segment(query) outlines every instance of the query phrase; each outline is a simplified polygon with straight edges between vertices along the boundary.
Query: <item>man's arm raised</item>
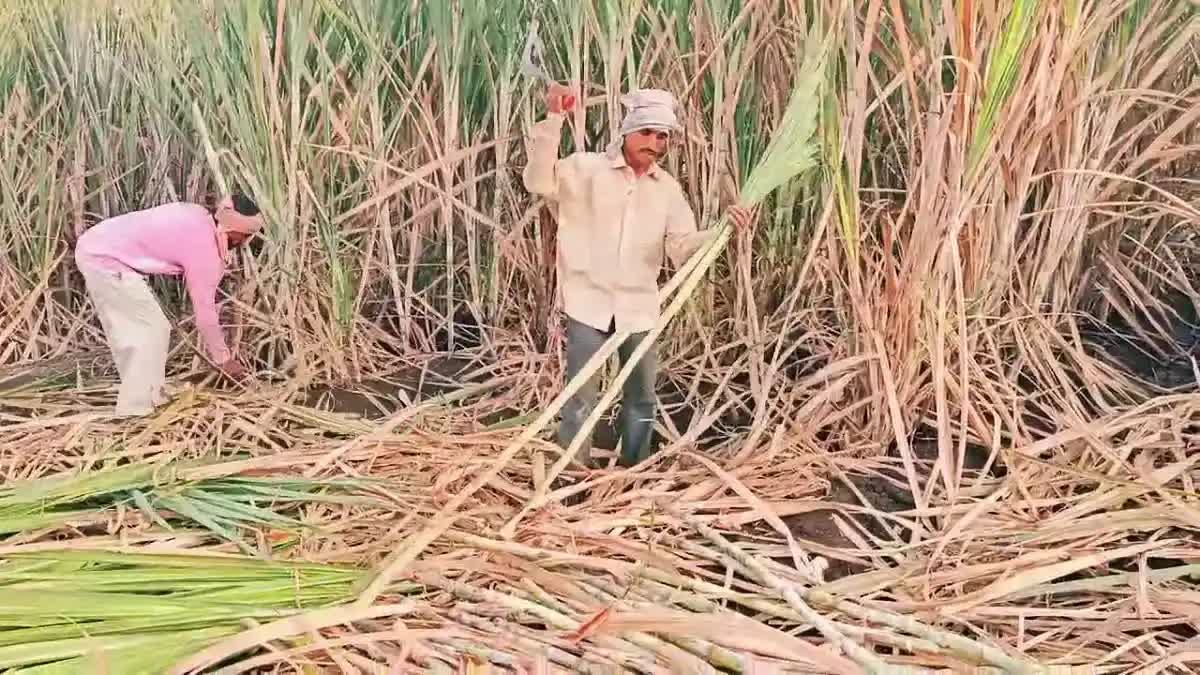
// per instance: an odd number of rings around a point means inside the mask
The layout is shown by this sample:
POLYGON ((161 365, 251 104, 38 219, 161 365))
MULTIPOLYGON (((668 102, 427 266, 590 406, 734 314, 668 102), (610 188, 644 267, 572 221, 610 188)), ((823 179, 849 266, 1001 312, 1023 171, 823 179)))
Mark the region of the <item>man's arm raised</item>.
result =
POLYGON ((563 164, 558 157, 558 149, 565 116, 574 109, 576 96, 573 90, 562 85, 554 84, 548 90, 546 95, 547 111, 546 119, 536 124, 531 131, 531 140, 528 152, 528 162, 523 173, 523 181, 528 191, 551 200, 556 200, 559 196, 562 179, 563 164))

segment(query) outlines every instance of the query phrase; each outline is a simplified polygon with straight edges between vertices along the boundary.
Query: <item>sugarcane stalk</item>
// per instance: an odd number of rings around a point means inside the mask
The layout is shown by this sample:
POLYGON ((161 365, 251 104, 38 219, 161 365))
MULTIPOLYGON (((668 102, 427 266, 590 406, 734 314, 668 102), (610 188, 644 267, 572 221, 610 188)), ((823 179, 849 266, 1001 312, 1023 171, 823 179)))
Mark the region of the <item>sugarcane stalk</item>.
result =
POLYGON ((201 138, 201 144, 203 148, 206 160, 212 173, 212 177, 223 195, 229 195, 229 184, 221 168, 218 155, 213 146, 203 116, 197 103, 193 101, 191 107, 193 118, 201 138))
POLYGON ((1136 583, 1139 577, 1144 576, 1147 582, 1160 583, 1188 577, 1194 580, 1200 579, 1200 564, 1192 564, 1142 572, 1126 572, 1099 577, 1061 582, 1031 587, 1006 596, 1009 601, 1033 596, 1108 590, 1118 585, 1136 583))
MULTIPOLYGON (((716 613, 728 610, 716 602, 697 593, 681 593, 678 588, 646 578, 638 587, 649 602, 664 605, 676 605, 697 613, 716 613)), ((885 631, 855 626, 831 620, 833 624, 848 635, 862 641, 873 640, 914 653, 941 654, 944 650, 934 643, 917 638, 889 633, 885 631)), ((804 618, 788 606, 775 603, 764 598, 729 592, 718 586, 699 580, 688 579, 689 585, 708 587, 706 591, 732 600, 745 607, 766 615, 804 625, 804 618)), ((611 582, 600 578, 587 582, 613 593, 617 587, 611 582)))
POLYGON ((578 611, 569 606, 566 602, 558 599, 549 594, 546 590, 534 583, 527 577, 522 580, 522 595, 527 594, 529 598, 533 601, 541 603, 565 615, 578 611))
MULTIPOLYGON (((487 602, 506 607, 512 610, 529 614, 560 630, 569 631, 576 630, 583 624, 557 611, 527 599, 488 589, 479 588, 432 573, 421 573, 416 576, 423 583, 436 587, 473 602, 487 602)), ((621 666, 648 672, 653 670, 640 660, 646 656, 641 652, 645 647, 623 639, 598 636, 593 639, 597 644, 616 651, 622 655, 621 666)))
POLYGON ((432 643, 441 644, 459 652, 484 660, 497 665, 512 668, 520 665, 519 658, 511 654, 477 644, 461 638, 447 637, 439 638, 435 637, 428 640, 432 643))
MULTIPOLYGON (((747 672, 747 665, 743 657, 719 645, 703 640, 666 633, 660 633, 661 638, 678 646, 705 660, 714 667, 737 673, 747 672)), ((610 585, 598 580, 593 583, 582 581, 576 581, 576 585, 588 589, 594 594, 611 603, 618 602, 624 593, 624 589, 614 588, 610 590, 603 587, 610 585)))
MULTIPOLYGON (((1008 672, 1023 675, 1044 675, 1044 670, 1040 665, 1018 660, 999 650, 951 633, 934 629, 911 618, 860 606, 815 589, 807 589, 802 591, 805 599, 856 618, 884 625, 916 635, 948 649, 957 655, 1004 669, 1008 672)), ((691 516, 674 512, 675 515, 715 545, 745 571, 783 596, 808 621, 824 634, 823 626, 829 622, 804 604, 796 585, 785 582, 771 572, 759 561, 705 523, 691 516), (813 618, 818 619, 823 624, 813 623, 813 618)))
POLYGON ((908 671, 891 666, 846 636, 826 618, 812 608, 799 596, 794 587, 786 583, 771 573, 751 555, 747 554, 707 525, 694 518, 677 513, 673 513, 704 536, 720 546, 760 581, 779 594, 809 623, 819 631, 823 637, 870 673, 888 674, 908 671))
MULTIPOLYGON (((556 647, 526 636, 505 633, 503 636, 505 640, 511 641, 515 644, 536 654, 544 654, 550 661, 566 667, 586 672, 588 664, 584 660, 556 647)), ((489 633, 495 632, 496 626, 490 621, 461 609, 452 609, 447 612, 447 616, 457 622, 481 632, 489 633)))
MULTIPOLYGON (((701 579, 684 576, 658 568, 639 566, 624 561, 589 558, 581 555, 535 548, 515 542, 494 540, 464 532, 454 531, 447 538, 476 548, 513 555, 536 562, 569 564, 617 575, 637 572, 645 577, 638 589, 644 593, 650 588, 656 589, 656 601, 677 603, 693 611, 702 612, 721 611, 721 607, 701 594, 729 599, 741 605, 767 615, 804 625, 805 619, 787 605, 780 605, 767 598, 737 592, 701 579), (679 588, 691 589, 696 594, 679 594, 679 588)), ((835 622, 843 631, 856 636, 868 637, 912 652, 943 653, 944 649, 931 641, 851 626, 835 622)), ((695 552, 731 564, 726 557, 697 546, 695 552)), ((613 582, 593 580, 589 582, 612 591, 613 582)))
MULTIPOLYGON (((742 565, 737 558, 721 550, 713 551, 695 542, 684 540, 678 543, 685 550, 699 557, 710 560, 731 569, 741 569, 753 576, 753 572, 742 565)), ((932 641, 920 640, 917 645, 932 646, 933 650, 923 649, 935 653, 944 653, 948 651, 959 658, 975 663, 986 661, 975 654, 975 649, 980 646, 970 641, 972 648, 965 650, 949 650, 932 641)), ((702 586, 747 606, 751 606, 748 601, 743 599, 745 594, 733 594, 718 586, 702 580, 685 578, 677 578, 679 582, 699 588, 702 586)), ((839 599, 837 605, 830 607, 850 617, 868 621, 865 612, 873 611, 850 602, 839 599)), ((804 599, 823 606, 829 606, 812 597, 813 590, 801 588, 797 590, 804 599)), ((801 615, 793 613, 787 617, 804 625, 808 625, 801 615)), ((894 635, 893 641, 907 642, 911 638, 903 635, 894 635)), ((888 621, 873 621, 893 628, 888 621)), ((953 634, 943 636, 967 640, 953 634)), ((760 600, 753 600, 756 607, 760 600)), ((900 615, 889 614, 900 619, 900 615)), ((740 551, 744 555, 750 555, 744 551, 740 551)))
MULTIPOLYGON (((688 659, 695 658, 707 659, 704 649, 693 650, 680 645, 674 640, 658 637, 642 632, 630 632, 625 635, 626 640, 658 655, 670 662, 678 662, 680 655, 688 659), (680 649, 689 654, 685 654, 675 650, 680 649)), ((534 603, 532 593, 509 587, 512 592, 534 603)))

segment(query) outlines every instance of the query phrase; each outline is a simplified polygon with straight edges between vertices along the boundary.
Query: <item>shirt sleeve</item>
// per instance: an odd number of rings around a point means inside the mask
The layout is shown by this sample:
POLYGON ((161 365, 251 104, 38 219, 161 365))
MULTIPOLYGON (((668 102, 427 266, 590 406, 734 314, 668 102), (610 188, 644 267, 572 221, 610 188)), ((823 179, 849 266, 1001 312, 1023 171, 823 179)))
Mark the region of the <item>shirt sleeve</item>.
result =
POLYGON ((523 181, 527 191, 556 202, 563 194, 565 185, 570 179, 574 163, 571 157, 561 160, 557 157, 565 115, 550 113, 544 120, 534 125, 530 133, 527 164, 523 172, 523 181))
POLYGON ((674 189, 673 204, 668 213, 665 248, 668 256, 677 269, 681 267, 705 244, 710 240, 715 231, 709 230, 698 230, 695 216, 691 207, 679 189, 674 189))
POLYGON ((220 269, 209 269, 207 265, 200 268, 185 268, 185 279, 189 296, 193 306, 197 328, 212 360, 218 364, 228 361, 231 356, 222 331, 216 307, 216 293, 222 274, 220 269))

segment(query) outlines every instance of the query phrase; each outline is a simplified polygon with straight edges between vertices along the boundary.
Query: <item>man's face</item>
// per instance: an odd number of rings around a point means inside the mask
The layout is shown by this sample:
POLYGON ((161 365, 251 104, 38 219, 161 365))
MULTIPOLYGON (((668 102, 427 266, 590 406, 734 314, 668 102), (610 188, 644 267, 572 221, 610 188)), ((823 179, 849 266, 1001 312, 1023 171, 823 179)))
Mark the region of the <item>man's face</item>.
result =
POLYGON ((218 205, 214 216, 216 220, 224 225, 227 231, 226 237, 230 247, 236 247, 241 245, 251 238, 245 231, 256 230, 261 223, 261 215, 251 216, 246 216, 236 212, 231 197, 225 197, 218 205))
POLYGON ((625 136, 624 145, 624 153, 627 161, 633 168, 644 168, 653 164, 666 153, 668 147, 669 135, 666 131, 655 129, 643 129, 631 133, 625 136))

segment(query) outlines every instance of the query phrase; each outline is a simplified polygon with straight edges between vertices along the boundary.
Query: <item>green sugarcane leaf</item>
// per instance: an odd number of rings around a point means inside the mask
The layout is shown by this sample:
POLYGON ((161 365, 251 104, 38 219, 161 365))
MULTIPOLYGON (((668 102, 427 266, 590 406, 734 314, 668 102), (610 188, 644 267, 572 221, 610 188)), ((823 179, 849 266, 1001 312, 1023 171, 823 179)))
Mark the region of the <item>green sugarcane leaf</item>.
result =
POLYGON ((75 520, 94 519, 103 511, 91 510, 58 511, 54 510, 18 515, 0 516, 0 534, 8 534, 33 531, 67 523, 75 520))
POLYGON ((139 509, 148 519, 169 531, 173 530, 169 523, 161 517, 157 510, 153 508, 147 496, 140 490, 135 489, 130 492, 132 498, 139 509))
POLYGON ((23 672, 45 675, 52 673, 85 673, 96 672, 91 667, 97 663, 94 656, 99 653, 111 673, 160 673, 183 656, 189 655, 222 638, 239 632, 241 628, 235 625, 180 633, 144 634, 106 637, 103 641, 87 638, 36 642, 0 648, 0 667, 43 666, 27 668, 23 672))
POLYGON ((168 509, 203 526, 224 539, 236 545, 249 555, 253 555, 254 551, 239 537, 237 533, 225 527, 218 521, 211 518, 209 514, 197 508, 185 498, 169 497, 167 498, 159 498, 158 502, 161 507, 168 509))
POLYGON ((158 568, 169 567, 203 570, 222 568, 250 576, 257 575, 261 577, 290 576, 297 572, 307 574, 345 574, 358 572, 357 567, 286 561, 269 561, 256 558, 221 554, 207 554, 153 553, 95 550, 58 549, 60 550, 16 552, 6 555, 9 559, 39 560, 72 565, 101 565, 125 568, 130 567, 158 568))
POLYGON ((299 521, 270 510, 248 504, 240 503, 234 500, 207 493, 202 490, 189 490, 181 496, 194 506, 211 514, 214 518, 218 517, 231 522, 243 521, 273 526, 291 526, 296 527, 304 525, 299 521))

